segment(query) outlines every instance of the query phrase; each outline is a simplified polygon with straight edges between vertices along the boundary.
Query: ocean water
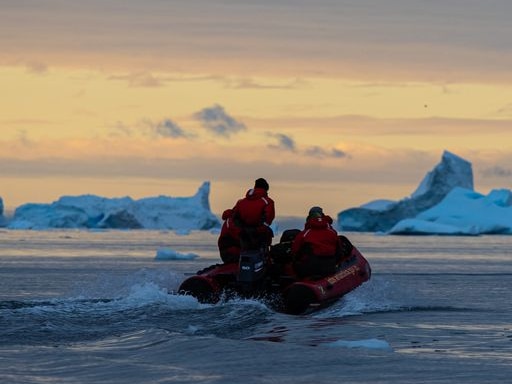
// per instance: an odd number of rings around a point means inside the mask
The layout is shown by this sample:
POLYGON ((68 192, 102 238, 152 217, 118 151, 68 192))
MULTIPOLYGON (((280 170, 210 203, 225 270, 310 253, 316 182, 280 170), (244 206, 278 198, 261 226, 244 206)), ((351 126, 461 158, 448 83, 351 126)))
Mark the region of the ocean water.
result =
POLYGON ((373 272, 372 279, 328 308, 306 316, 293 316, 276 313, 259 301, 236 299, 214 305, 199 304, 194 298, 172 294, 187 275, 217 261, 215 234, 196 232, 183 236, 163 231, 18 231, 0 230, 0 383, 435 383, 509 383, 512 379, 512 237, 500 236, 463 237, 395 237, 350 233, 346 234, 370 262, 373 272), (201 257, 190 260, 156 260, 157 252, 162 246, 184 254, 191 253, 201 257))

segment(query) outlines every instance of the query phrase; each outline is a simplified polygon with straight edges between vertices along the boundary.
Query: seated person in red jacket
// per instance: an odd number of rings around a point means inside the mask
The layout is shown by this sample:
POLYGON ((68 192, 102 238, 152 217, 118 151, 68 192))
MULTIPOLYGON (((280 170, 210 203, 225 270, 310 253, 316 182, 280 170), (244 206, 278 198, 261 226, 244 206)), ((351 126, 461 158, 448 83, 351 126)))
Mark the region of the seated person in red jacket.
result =
POLYGON ((246 196, 238 201, 233 209, 233 219, 235 224, 241 229, 240 236, 242 249, 255 249, 263 247, 268 248, 272 241, 273 233, 270 226, 275 217, 275 210, 274 201, 268 196, 269 184, 264 178, 258 178, 255 182, 254 188, 247 191, 246 196))
POLYGON ((299 277, 314 276, 319 276, 323 277, 335 273, 341 250, 341 242, 336 231, 332 227, 332 218, 324 214, 322 208, 318 207, 312 207, 309 212, 304 229, 295 238, 292 245, 292 253, 295 258, 295 271, 299 277))
POLYGON ((218 240, 218 246, 221 259, 225 263, 235 263, 239 261, 240 253, 240 228, 235 225, 233 218, 233 209, 228 209, 223 212, 222 218, 224 221, 218 240))

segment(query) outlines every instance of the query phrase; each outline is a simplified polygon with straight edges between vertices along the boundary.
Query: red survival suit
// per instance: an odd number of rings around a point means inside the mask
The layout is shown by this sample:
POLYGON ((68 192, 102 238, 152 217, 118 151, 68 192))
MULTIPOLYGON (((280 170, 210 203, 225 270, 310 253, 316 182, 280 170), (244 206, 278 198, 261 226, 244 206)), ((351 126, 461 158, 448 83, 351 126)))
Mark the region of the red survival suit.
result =
POLYGON ((240 251, 241 248, 250 249, 258 248, 262 246, 267 247, 271 244, 273 233, 269 226, 275 218, 275 209, 274 202, 268 195, 266 190, 262 188, 253 188, 247 192, 245 198, 239 200, 232 210, 226 210, 223 215, 224 223, 218 240, 218 244, 221 257, 224 262, 238 262, 240 251))
POLYGON ((336 231, 332 227, 332 217, 325 216, 308 219, 305 225, 305 229, 296 236, 292 244, 292 253, 295 257, 296 262, 294 266, 299 277, 312 276, 325 276, 332 274, 336 271, 336 266, 340 260, 341 246, 341 242, 336 231))
POLYGON ((275 217, 275 211, 274 202, 268 195, 267 191, 262 188, 254 188, 247 191, 245 198, 239 200, 233 209, 233 216, 240 226, 245 226, 256 227, 264 225, 270 226, 275 217))
POLYGON ((233 209, 228 209, 223 212, 222 218, 224 221, 218 241, 218 246, 221 259, 225 263, 231 263, 238 262, 240 254, 240 233, 241 229, 235 223, 233 219, 233 209))

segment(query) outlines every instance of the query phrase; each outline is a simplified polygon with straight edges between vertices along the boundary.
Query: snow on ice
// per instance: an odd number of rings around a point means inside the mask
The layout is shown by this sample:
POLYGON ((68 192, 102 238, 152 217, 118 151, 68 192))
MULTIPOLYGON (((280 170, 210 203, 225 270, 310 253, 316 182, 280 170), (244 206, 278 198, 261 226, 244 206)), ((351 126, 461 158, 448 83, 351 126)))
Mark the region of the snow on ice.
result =
POLYGON ((414 218, 402 220, 387 232, 393 234, 424 234, 457 235, 502 234, 512 234, 512 191, 504 189, 493 190, 487 195, 483 195, 474 191, 462 188, 454 188, 439 204, 421 213, 414 218))
MULTIPOLYGON (((338 215, 338 227, 343 231, 377 232, 396 235, 412 234, 463 235, 496 234, 512 234, 512 191, 505 189, 496 189, 485 195, 474 191, 472 166, 470 162, 445 150, 439 164, 426 174, 415 191, 410 196, 398 201, 376 200, 355 208, 342 211, 338 215)), ((178 197, 160 196, 134 200, 128 197, 110 199, 93 195, 65 196, 50 204, 25 204, 17 208, 12 219, 6 219, 3 210, 3 202, 0 197, 0 225, 13 229, 81 228, 90 229, 167 229, 185 235, 194 230, 209 230, 213 233, 219 233, 220 223, 216 216, 211 212, 209 202, 210 182, 204 182, 193 197, 178 197)))
POLYGON ((168 260, 191 260, 195 259, 199 257, 197 254, 191 253, 180 253, 172 249, 163 247, 158 249, 155 258, 155 260, 159 261, 168 260))
POLYGON ((174 197, 164 196, 152 197, 135 200, 129 197, 115 198, 106 198, 93 195, 65 196, 50 204, 25 204, 17 208, 12 219, 7 223, 7 227, 11 229, 85 228, 136 229, 164 229, 185 231, 196 230, 207 230, 221 226, 218 219, 211 211, 209 203, 210 182, 204 182, 200 187, 195 195, 190 197, 174 197))
POLYGON ((473 190, 473 176, 471 163, 445 150, 439 164, 425 176, 414 193, 409 197, 396 202, 385 200, 377 200, 356 208, 345 210, 338 214, 338 222, 341 230, 348 231, 381 232, 389 234, 405 234, 468 235, 491 234, 512 234, 512 194, 510 190, 502 189, 493 190, 486 196, 473 190))

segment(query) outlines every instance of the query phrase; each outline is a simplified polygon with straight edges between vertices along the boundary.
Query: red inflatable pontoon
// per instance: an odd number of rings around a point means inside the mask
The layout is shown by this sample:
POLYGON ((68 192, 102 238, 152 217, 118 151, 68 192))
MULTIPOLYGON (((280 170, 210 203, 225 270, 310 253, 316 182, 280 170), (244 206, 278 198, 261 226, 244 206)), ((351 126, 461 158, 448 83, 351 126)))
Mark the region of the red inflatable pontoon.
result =
POLYGON ((204 303, 217 303, 223 295, 238 295, 244 297, 250 297, 261 298, 269 302, 276 310, 291 314, 304 314, 331 304, 369 279, 371 275, 370 265, 357 248, 353 246, 345 236, 340 236, 343 246, 343 258, 335 273, 326 277, 309 277, 300 279, 295 275, 290 254, 291 246, 291 240, 284 233, 280 243, 272 246, 269 255, 258 259, 258 251, 246 254, 242 252, 239 263, 217 264, 201 270, 197 274, 186 279, 179 287, 179 293, 192 295, 204 303))

